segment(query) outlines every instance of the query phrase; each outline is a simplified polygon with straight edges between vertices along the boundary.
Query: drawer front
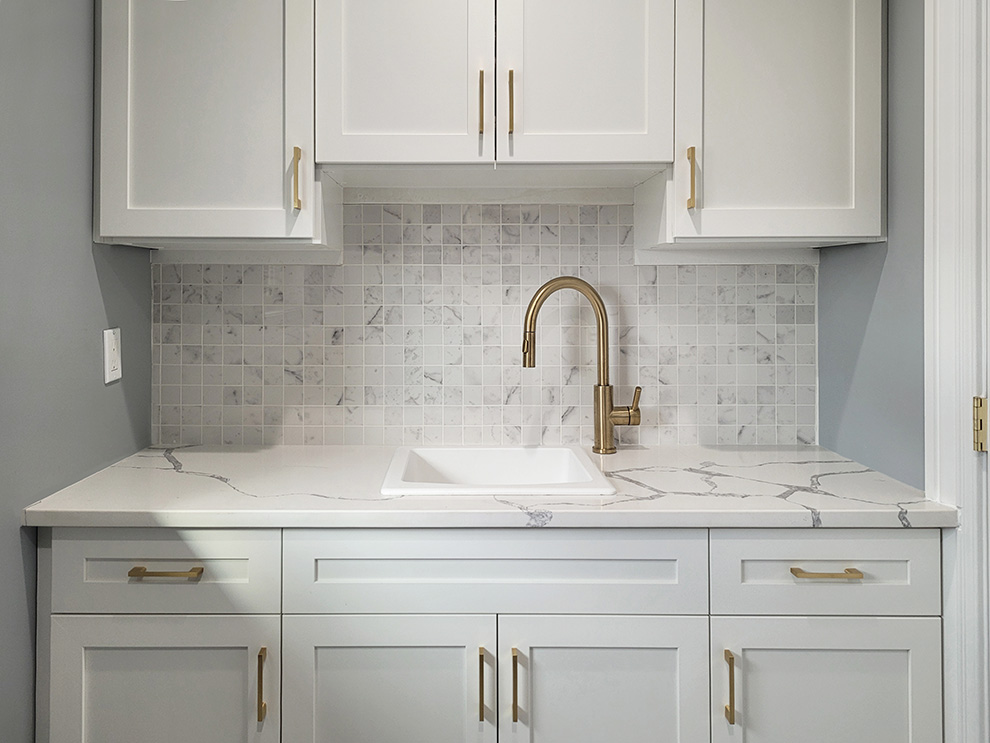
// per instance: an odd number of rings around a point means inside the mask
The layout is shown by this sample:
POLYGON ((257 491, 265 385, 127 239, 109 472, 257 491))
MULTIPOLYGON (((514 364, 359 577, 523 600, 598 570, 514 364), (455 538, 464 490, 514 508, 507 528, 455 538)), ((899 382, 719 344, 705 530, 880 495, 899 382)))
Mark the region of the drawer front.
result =
POLYGON ((741 530, 713 529, 711 533, 711 610, 713 614, 874 615, 938 615, 940 611, 940 534, 936 529, 894 531, 888 530, 741 530))
POLYGON ((280 613, 280 530, 182 530, 151 528, 58 528, 53 531, 52 552, 53 613, 193 614, 198 613, 280 613))
POLYGON ((286 530, 284 540, 284 612, 289 613, 529 613, 706 614, 708 610, 707 575, 707 532, 703 529, 652 530, 542 529, 527 530, 377 529, 348 529, 344 530, 286 530))

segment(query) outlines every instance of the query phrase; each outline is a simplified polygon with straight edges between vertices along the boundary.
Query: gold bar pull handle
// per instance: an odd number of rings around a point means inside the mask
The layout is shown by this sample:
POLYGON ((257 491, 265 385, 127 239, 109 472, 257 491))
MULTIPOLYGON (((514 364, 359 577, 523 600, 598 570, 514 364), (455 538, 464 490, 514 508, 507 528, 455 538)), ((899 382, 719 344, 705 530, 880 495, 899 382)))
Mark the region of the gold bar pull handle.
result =
POLYGON ((694 209, 696 206, 696 148, 693 146, 687 149, 687 155, 690 165, 690 194, 687 203, 687 209, 694 209))
POLYGON ((510 69, 508 73, 509 93, 509 123, 508 134, 514 134, 514 70, 510 69))
POLYGON ((302 210, 302 204, 299 191, 299 167, 302 154, 302 150, 298 147, 293 147, 293 210, 302 210))
POLYGON ((484 134, 485 104, 484 81, 484 70, 479 70, 479 134, 484 134))
POLYGON ((518 722, 518 648, 512 648, 512 722, 518 722))
POLYGON ((201 578, 204 572, 204 567, 194 567, 187 571, 149 571, 145 566, 134 566, 128 572, 128 577, 140 579, 147 578, 184 578, 193 580, 197 580, 201 578))
POLYGON ((727 649, 724 652, 724 658, 728 665, 729 697, 729 702, 725 707, 725 717, 730 725, 735 725, 735 661, 733 653, 727 649))
POLYGON ((479 712, 479 722, 484 722, 485 718, 485 704, 484 689, 485 667, 485 650, 483 646, 479 648, 479 712))
POLYGON ((793 576, 800 579, 833 579, 860 580, 864 578, 864 574, 859 570, 855 568, 847 568, 841 573, 829 573, 807 572, 800 568, 791 566, 790 571, 793 576))
POLYGON ((264 665, 267 658, 267 647, 262 647, 259 652, 257 657, 258 661, 257 668, 257 722, 264 722, 267 714, 267 705, 264 699, 263 685, 264 683, 264 665))

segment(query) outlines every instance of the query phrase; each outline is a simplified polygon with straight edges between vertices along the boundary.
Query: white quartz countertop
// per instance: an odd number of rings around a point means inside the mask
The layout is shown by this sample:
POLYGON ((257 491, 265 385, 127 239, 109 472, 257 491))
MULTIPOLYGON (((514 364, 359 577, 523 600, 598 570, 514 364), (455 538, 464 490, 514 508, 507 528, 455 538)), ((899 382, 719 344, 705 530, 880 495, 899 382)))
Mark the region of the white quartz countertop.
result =
POLYGON ((619 491, 610 496, 382 496, 379 492, 394 446, 268 446, 264 447, 194 447, 143 450, 36 503, 24 510, 24 524, 36 526, 286 527, 782 527, 956 527, 956 509, 926 499, 923 492, 819 447, 688 446, 623 448, 615 455, 590 455, 619 491))

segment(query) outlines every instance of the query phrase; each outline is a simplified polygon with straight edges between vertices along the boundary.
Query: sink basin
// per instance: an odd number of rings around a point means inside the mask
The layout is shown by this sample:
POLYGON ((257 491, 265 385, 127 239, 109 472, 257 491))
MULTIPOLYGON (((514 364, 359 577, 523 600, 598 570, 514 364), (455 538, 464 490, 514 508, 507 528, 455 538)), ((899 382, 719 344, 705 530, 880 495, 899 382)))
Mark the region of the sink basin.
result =
POLYGON ((585 452, 577 446, 539 447, 400 447, 394 454, 381 489, 382 495, 611 495, 616 491, 585 452))

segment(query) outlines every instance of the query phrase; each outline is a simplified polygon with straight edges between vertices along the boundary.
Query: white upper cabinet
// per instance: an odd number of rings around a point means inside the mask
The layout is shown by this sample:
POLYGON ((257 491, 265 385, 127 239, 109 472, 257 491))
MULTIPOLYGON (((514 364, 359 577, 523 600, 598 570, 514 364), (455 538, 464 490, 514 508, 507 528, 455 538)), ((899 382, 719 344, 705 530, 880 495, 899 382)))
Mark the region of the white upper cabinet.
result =
POLYGON ((154 244, 154 238, 314 238, 321 206, 314 176, 313 89, 313 6, 305 0, 185 0, 103 0, 98 28, 99 108, 97 175, 97 240, 154 244))
POLYGON ((497 47, 498 160, 514 162, 659 162, 672 160, 674 11, 672 0, 545 0, 498 0, 497 47))
POLYGON ((655 243, 729 242, 762 239, 812 246, 873 240, 884 237, 883 202, 884 185, 883 88, 884 38, 882 0, 677 0, 677 27, 674 165, 671 172, 642 187, 636 197, 642 218, 637 222, 638 238, 655 243))
POLYGON ((337 163, 471 163, 512 162, 535 163, 642 163, 670 161, 673 150, 673 0, 615 0, 607 4, 590 0, 498 0, 415 0, 399 3, 382 0, 317 0, 316 104, 318 161, 337 163))

